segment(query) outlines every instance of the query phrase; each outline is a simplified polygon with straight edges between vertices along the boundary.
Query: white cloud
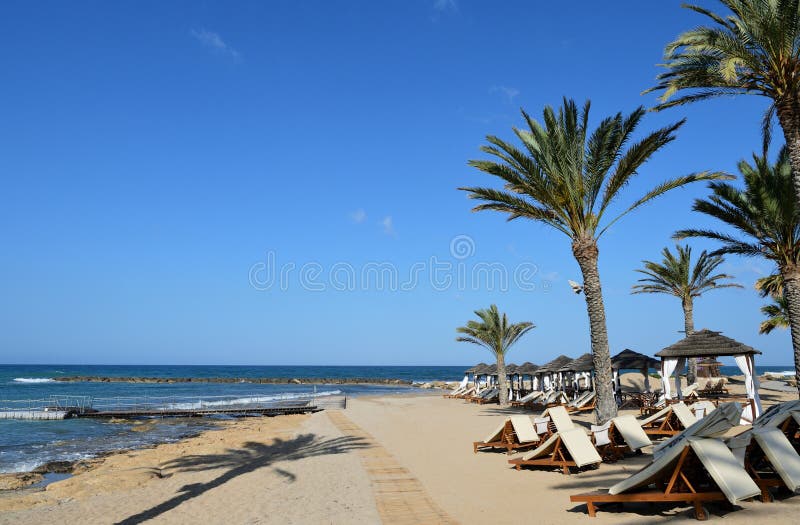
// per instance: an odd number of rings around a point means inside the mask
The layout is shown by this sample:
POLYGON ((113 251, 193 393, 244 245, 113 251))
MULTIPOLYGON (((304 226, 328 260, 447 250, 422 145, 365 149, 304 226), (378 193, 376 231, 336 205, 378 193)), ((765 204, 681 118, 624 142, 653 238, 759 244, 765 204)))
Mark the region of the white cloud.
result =
POLYGON ((433 7, 436 10, 441 12, 450 11, 454 12, 458 11, 458 5, 456 0, 434 0, 433 7))
POLYGON ((509 103, 513 102, 513 99, 521 93, 517 88, 505 86, 498 86, 496 85, 489 88, 489 93, 498 93, 505 97, 509 103))
POLYGON ((228 56, 237 62, 241 60, 241 56, 239 52, 223 40, 218 33, 217 33, 203 29, 197 30, 193 29, 190 34, 202 44, 216 53, 228 56))
POLYGON ((385 234, 390 236, 395 234, 392 217, 387 215, 380 223, 383 227, 385 234))
POLYGON ((350 213, 349 215, 352 221, 357 224, 363 223, 366 220, 367 216, 366 212, 362 209, 358 209, 350 213))

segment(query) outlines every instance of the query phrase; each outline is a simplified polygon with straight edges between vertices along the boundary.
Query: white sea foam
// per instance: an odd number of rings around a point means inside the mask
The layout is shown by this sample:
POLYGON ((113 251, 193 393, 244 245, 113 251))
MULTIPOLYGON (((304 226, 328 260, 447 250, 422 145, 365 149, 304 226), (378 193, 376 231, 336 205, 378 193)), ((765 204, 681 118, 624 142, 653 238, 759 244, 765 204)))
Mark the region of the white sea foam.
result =
POLYGON ((200 400, 199 402, 177 403, 172 403, 165 406, 164 409, 171 410, 199 409, 201 408, 253 404, 287 400, 329 396, 342 394, 342 390, 334 390, 330 391, 321 391, 314 394, 309 392, 299 393, 286 393, 273 395, 245 397, 239 398, 219 400, 200 400))
POLYGON ((29 383, 33 384, 38 383, 48 383, 55 382, 55 380, 50 378, 24 378, 14 378, 13 381, 20 383, 29 383))

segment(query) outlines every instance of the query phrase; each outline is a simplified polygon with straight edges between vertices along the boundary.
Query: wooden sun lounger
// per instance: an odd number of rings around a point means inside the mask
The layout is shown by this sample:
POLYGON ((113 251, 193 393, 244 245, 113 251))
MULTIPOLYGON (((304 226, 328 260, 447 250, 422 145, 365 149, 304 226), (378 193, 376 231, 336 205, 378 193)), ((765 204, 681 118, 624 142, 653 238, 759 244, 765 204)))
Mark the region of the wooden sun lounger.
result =
POLYGON ((590 391, 579 398, 571 404, 567 405, 567 410, 570 412, 577 412, 593 410, 596 408, 596 394, 594 391, 590 391))
POLYGON ((771 488, 784 488, 791 492, 796 492, 800 487, 800 457, 787 438, 779 428, 762 428, 752 432, 751 444, 747 447, 744 457, 744 466, 761 490, 761 501, 766 502, 772 501, 771 488))
POLYGON ((672 405, 668 405, 658 412, 639 422, 647 435, 656 436, 673 436, 678 434, 693 424, 696 420, 696 418, 686 405, 681 402, 672 405))
POLYGON ((508 460, 518 471, 524 466, 532 466, 559 467, 565 475, 570 474, 570 468, 580 468, 591 465, 595 465, 602 462, 602 460, 583 429, 576 427, 565 431, 552 434, 546 442, 533 451, 525 454, 520 458, 508 460))
POLYGON ((495 388, 495 392, 474 400, 473 401, 478 404, 482 404, 495 403, 499 401, 499 392, 495 388))
POLYGON ((540 391, 535 391, 530 393, 516 401, 512 401, 511 404, 514 407, 521 407, 531 405, 540 397, 544 394, 540 391))
POLYGON ((760 490, 722 441, 713 438, 701 439, 690 439, 681 447, 676 447, 624 481, 613 486, 608 491, 571 495, 570 502, 586 503, 589 516, 595 516, 597 503, 648 502, 656 503, 671 502, 681 502, 693 505, 696 519, 700 520, 708 518, 702 504, 709 501, 728 501, 733 504, 758 495, 760 490))
POLYGON ((511 416, 504 421, 497 429, 484 440, 473 443, 473 450, 476 454, 480 449, 491 448, 505 448, 509 454, 516 450, 528 448, 537 445, 540 439, 529 417, 525 416, 511 416))
POLYGON ((592 440, 599 453, 605 462, 615 462, 624 457, 626 453, 641 453, 641 449, 653 444, 633 415, 625 415, 614 418, 604 425, 600 426, 591 425, 592 440))

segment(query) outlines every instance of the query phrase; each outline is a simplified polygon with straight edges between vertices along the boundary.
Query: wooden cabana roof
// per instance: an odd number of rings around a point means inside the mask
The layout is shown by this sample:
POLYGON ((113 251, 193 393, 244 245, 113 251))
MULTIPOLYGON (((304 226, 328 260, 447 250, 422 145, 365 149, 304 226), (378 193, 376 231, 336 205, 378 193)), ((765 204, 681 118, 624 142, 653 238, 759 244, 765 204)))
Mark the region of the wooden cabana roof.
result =
POLYGON ((518 369, 519 367, 515 364, 511 363, 513 364, 506 364, 505 369, 506 367, 506 373, 507 375, 518 374, 518 369))
POLYGON ((477 375, 485 375, 487 374, 490 366, 484 363, 480 363, 474 367, 474 373, 477 375))
POLYGON ((704 329, 692 333, 678 342, 659 351, 654 355, 664 358, 730 356, 746 354, 762 354, 758 350, 723 335, 719 332, 704 329))
POLYGON ((483 368, 487 366, 485 363, 480 363, 466 370, 465 371, 466 374, 472 373, 476 373, 480 368, 483 368))
POLYGON ((642 370, 646 368, 652 368, 657 369, 661 366, 659 360, 644 354, 639 353, 629 349, 625 349, 611 358, 612 368, 617 370, 630 369, 642 370))
POLYGON ((539 368, 539 366, 534 364, 530 362, 525 362, 517 368, 517 374, 524 375, 533 375, 539 368))
POLYGON ((484 373, 488 375, 496 375, 497 373, 497 367, 496 363, 487 366, 483 373, 484 373))
POLYGON ((565 355, 561 355, 556 358, 542 366, 536 371, 536 374, 555 372, 563 366, 569 362, 573 361, 573 359, 565 355))
POLYGON ((591 352, 581 355, 580 357, 569 362, 564 365, 557 370, 559 372, 581 372, 590 371, 594 369, 593 361, 591 352))

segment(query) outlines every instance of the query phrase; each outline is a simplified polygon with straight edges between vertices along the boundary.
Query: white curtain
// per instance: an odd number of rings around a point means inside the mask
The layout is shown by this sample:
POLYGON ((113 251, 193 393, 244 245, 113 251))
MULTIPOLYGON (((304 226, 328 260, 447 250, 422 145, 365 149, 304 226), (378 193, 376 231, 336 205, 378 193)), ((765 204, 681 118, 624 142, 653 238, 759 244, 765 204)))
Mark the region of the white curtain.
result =
POLYGON ((649 369, 645 368, 642 372, 644 376, 644 388, 645 392, 651 392, 651 386, 649 376, 649 369))
POLYGON ((762 412, 762 408, 758 391, 758 380, 754 373, 754 364, 752 355, 747 354, 735 356, 735 361, 737 365, 743 373, 745 377, 745 383, 748 399, 753 400, 743 409, 742 418, 739 424, 751 424, 762 412), (755 408, 755 414, 753 414, 753 405, 755 408))
POLYGON ((467 385, 468 381, 468 377, 469 376, 465 375, 459 386, 461 388, 465 387, 467 385))
POLYGON ((532 390, 539 390, 539 377, 537 376, 532 376, 532 390))
POLYGON ((619 370, 617 369, 613 369, 612 371, 612 375, 613 385, 615 392, 621 390, 621 385, 619 375, 619 370))
POLYGON ((543 389, 545 390, 549 390, 550 388, 550 376, 549 374, 545 374, 542 379, 543 385, 543 389))
POLYGON ((675 370, 678 362, 678 358, 665 358, 662 359, 660 375, 665 399, 672 399, 672 394, 669 380, 675 370))

